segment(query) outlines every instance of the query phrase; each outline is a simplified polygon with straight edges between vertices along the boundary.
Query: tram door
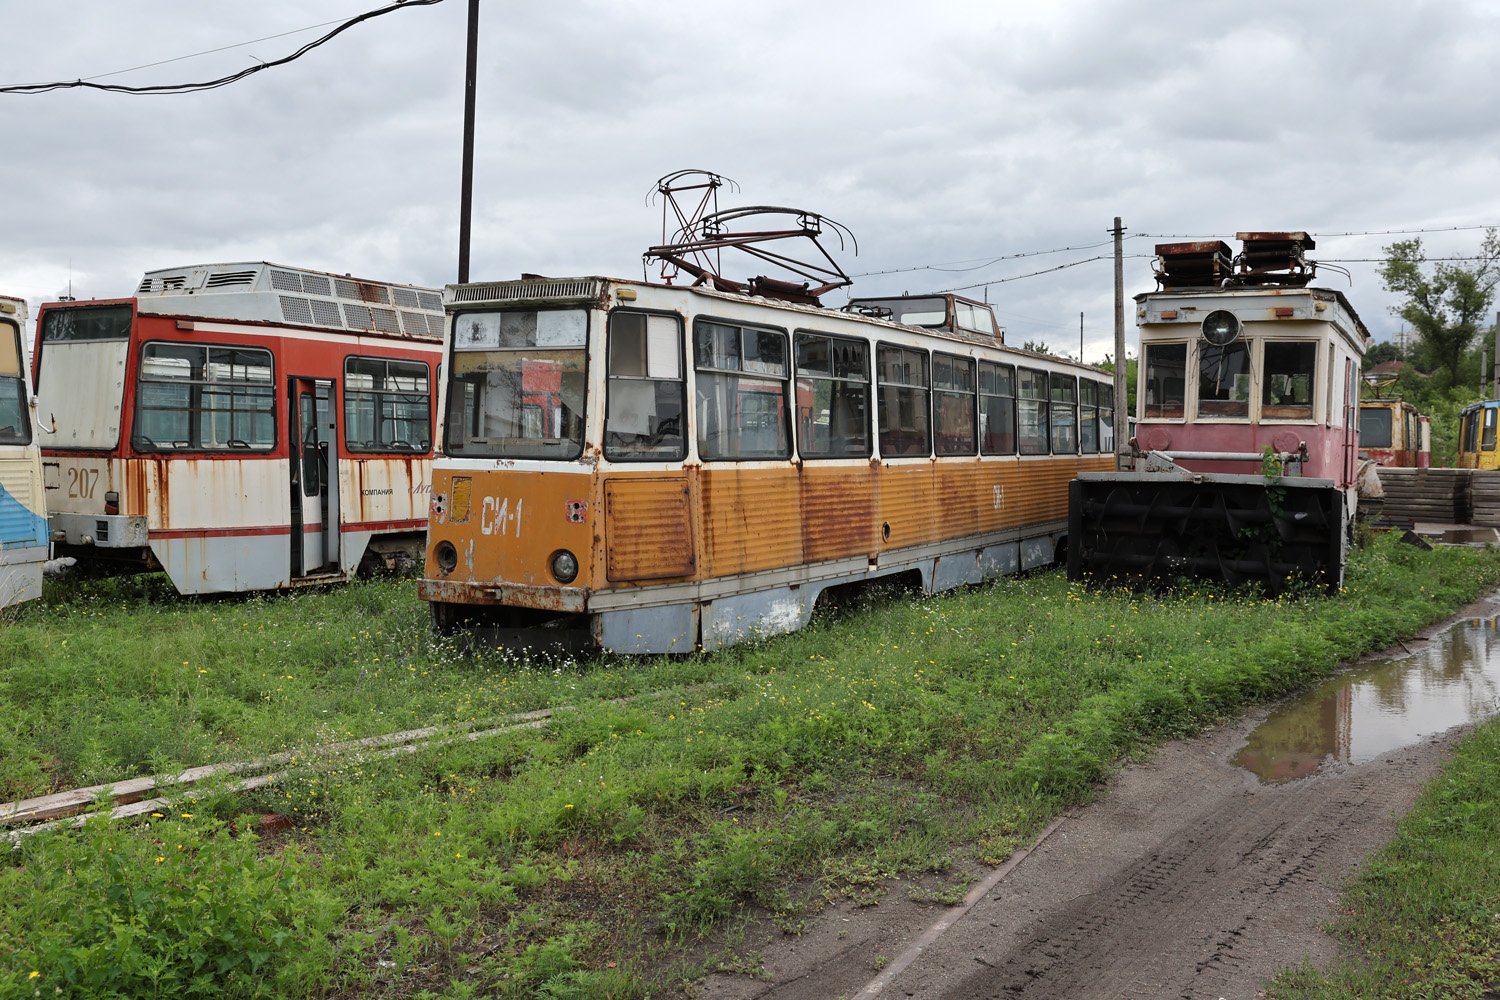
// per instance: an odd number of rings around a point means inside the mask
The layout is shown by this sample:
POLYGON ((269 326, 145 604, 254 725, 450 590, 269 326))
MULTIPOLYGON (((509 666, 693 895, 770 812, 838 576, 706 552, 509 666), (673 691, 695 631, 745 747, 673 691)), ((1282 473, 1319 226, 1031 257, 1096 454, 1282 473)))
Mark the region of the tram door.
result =
POLYGON ((291 539, 291 576, 295 579, 338 573, 340 569, 339 503, 336 443, 336 404, 334 384, 331 380, 293 377, 288 378, 291 539))

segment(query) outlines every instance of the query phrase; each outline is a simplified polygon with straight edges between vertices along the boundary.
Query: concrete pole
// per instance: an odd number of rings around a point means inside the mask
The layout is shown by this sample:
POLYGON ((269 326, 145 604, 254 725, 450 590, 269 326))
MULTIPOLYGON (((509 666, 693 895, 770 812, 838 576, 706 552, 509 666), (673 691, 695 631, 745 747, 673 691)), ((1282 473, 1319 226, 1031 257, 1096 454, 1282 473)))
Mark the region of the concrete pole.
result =
POLYGON ((1115 217, 1112 232, 1114 239, 1114 283, 1115 287, 1114 318, 1114 393, 1115 397, 1114 416, 1115 441, 1118 470, 1127 471, 1130 467, 1130 449, 1127 442, 1129 413, 1127 412, 1128 396, 1126 381, 1126 357, 1123 270, 1123 230, 1120 217, 1115 217))
POLYGON ((1500 313, 1497 312, 1495 328, 1495 347, 1493 381, 1493 394, 1488 397, 1494 399, 1500 399, 1500 313))

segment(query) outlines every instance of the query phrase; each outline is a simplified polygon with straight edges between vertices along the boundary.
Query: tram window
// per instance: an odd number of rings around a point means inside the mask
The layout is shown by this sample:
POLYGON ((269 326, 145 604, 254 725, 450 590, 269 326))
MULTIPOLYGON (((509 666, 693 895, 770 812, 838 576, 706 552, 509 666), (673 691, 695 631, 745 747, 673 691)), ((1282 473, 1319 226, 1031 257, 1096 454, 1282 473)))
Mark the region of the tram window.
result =
POLYGON ((1114 386, 1100 383, 1096 387, 1099 428, 1099 454, 1115 454, 1114 411, 1114 386))
POLYGON ((132 323, 132 308, 127 305, 113 306, 73 307, 49 310, 43 319, 42 342, 117 340, 128 338, 132 323))
POLYGON ((786 401, 786 380, 788 375, 787 336, 783 332, 701 320, 694 325, 697 411, 697 435, 699 454, 704 461, 790 458, 790 432, 786 401))
POLYGON ((607 408, 604 450, 606 459, 618 461, 645 460, 680 460, 686 457, 686 440, 684 432, 685 384, 682 367, 681 322, 674 317, 617 311, 611 315, 609 325, 607 408))
POLYGON ((572 460, 582 455, 586 388, 588 314, 583 308, 460 313, 453 320, 453 355, 446 426, 446 452, 451 455, 572 460))
POLYGON ((1050 407, 1051 451, 1055 454, 1077 454, 1079 450, 1077 431, 1078 418, 1077 395, 1077 380, 1070 376, 1052 375, 1051 380, 1051 403, 1050 407))
POLYGON ((270 352, 262 349, 206 346, 174 343, 150 343, 143 346, 137 388, 135 426, 131 444, 138 451, 270 450, 275 443, 273 364, 270 352))
POLYGON ((1382 408, 1361 408, 1359 419, 1359 446, 1367 448, 1392 448, 1392 427, 1391 410, 1382 408))
POLYGON ((1461 416, 1460 441, 1460 450, 1464 452, 1473 452, 1477 450, 1475 446, 1478 415, 1477 409, 1461 416))
POLYGON ((28 444, 32 438, 24 386, 24 380, 19 329, 15 323, 0 322, 0 444, 28 444))
POLYGON ((1182 419, 1184 412, 1186 358, 1186 344, 1147 344, 1145 348, 1145 395, 1144 418, 1182 419))
POLYGON ((429 371, 426 363, 363 357, 348 357, 345 363, 345 446, 351 452, 375 452, 379 451, 425 453, 431 448, 429 371))
POLYGON ((865 458, 871 455, 869 346, 865 341, 800 332, 795 336, 797 433, 799 454, 806 459, 865 458))
POLYGON ((877 348, 879 441, 881 457, 925 457, 931 454, 929 411, 929 361, 927 353, 921 350, 881 345, 877 348))
POLYGON ((1262 418, 1311 420, 1313 413, 1313 380, 1317 356, 1317 345, 1313 343, 1283 342, 1267 342, 1264 347, 1262 418))
POLYGON ((980 437, 981 453, 988 455, 1008 455, 1016 452, 1015 429, 1015 371, 1012 366, 980 361, 978 368, 980 403, 980 437))
POLYGON ((1251 392, 1250 381, 1250 357, 1248 344, 1242 340, 1222 347, 1204 342, 1199 344, 1197 417, 1209 417, 1248 418, 1251 392))
POLYGON ((1049 453, 1049 404, 1048 373, 1020 367, 1017 372, 1018 376, 1017 421, 1019 451, 1024 455, 1044 455, 1049 453))
POLYGON ((1096 454, 1099 449, 1097 398, 1098 383, 1082 378, 1079 382, 1079 435, 1080 452, 1086 454, 1096 454))
POLYGON ((974 455, 976 451, 976 403, 973 360, 934 352, 933 359, 934 440, 936 455, 974 455))
POLYGON ((1484 407, 1483 412, 1483 420, 1481 442, 1480 446, 1482 451, 1494 451, 1496 446, 1496 419, 1498 411, 1493 407, 1484 407))
POLYGON ((984 306, 955 300, 954 305, 957 326, 961 329, 987 336, 994 336, 995 328, 991 311, 984 306))

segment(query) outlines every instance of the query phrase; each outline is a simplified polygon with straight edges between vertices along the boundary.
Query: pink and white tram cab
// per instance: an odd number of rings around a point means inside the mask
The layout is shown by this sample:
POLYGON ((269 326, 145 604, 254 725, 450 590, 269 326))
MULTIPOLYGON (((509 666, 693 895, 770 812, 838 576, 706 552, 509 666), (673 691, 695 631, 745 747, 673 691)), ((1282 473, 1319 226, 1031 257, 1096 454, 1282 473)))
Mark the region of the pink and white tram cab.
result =
POLYGON ((33 362, 50 529, 56 554, 133 569, 162 569, 182 594, 261 590, 347 579, 364 566, 422 558, 437 410, 432 390, 441 356, 443 313, 439 291, 257 262, 174 268, 147 272, 132 298, 48 303, 41 308, 33 362))

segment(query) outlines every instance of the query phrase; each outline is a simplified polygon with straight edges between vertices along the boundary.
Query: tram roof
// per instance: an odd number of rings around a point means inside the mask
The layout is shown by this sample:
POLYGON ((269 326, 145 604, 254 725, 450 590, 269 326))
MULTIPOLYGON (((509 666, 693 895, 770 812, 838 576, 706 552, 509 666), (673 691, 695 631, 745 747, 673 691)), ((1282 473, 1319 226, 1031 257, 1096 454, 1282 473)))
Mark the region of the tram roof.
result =
MULTIPOLYGON (((1304 298, 1320 302, 1335 302, 1349 319, 1366 346, 1372 340, 1372 336, 1347 298, 1337 289, 1307 286, 1301 287, 1253 286, 1232 288, 1212 287, 1193 288, 1189 287, 1145 292, 1134 295, 1134 302, 1143 307, 1156 303, 1190 304, 1200 302, 1197 311, 1205 315, 1204 308, 1229 308, 1242 320, 1285 319, 1285 314, 1278 315, 1275 310, 1291 304, 1285 301, 1291 298, 1304 298), (1258 310, 1266 311, 1265 317, 1253 315, 1258 310)), ((1157 313, 1138 312, 1138 322, 1197 322, 1203 315, 1166 318, 1157 313)), ((1303 319, 1321 318, 1312 313, 1294 318, 1303 319)), ((1315 311, 1323 309, 1320 304, 1315 311)))
MULTIPOLYGON (((517 307, 571 303, 596 306, 609 300, 611 287, 639 288, 696 295, 780 311, 827 317, 968 344, 1002 349, 1008 353, 1099 371, 1097 366, 1061 356, 1032 351, 1005 343, 995 338, 965 331, 906 325, 892 320, 826 306, 819 306, 692 285, 668 285, 639 280, 591 275, 559 278, 528 277, 498 281, 485 281, 445 285, 443 292, 444 303, 450 312, 475 307, 517 307)), ((896 299, 903 296, 869 296, 864 298, 896 299)), ((962 300, 988 305, 962 296, 954 296, 962 300)), ((930 293, 929 297, 943 296, 950 293, 930 293)), ((909 298, 925 297, 914 292, 909 298)))
POLYGON ((260 261, 204 264, 147 271, 135 292, 138 313, 292 325, 424 341, 440 341, 443 334, 442 294, 438 289, 365 279, 260 261))

